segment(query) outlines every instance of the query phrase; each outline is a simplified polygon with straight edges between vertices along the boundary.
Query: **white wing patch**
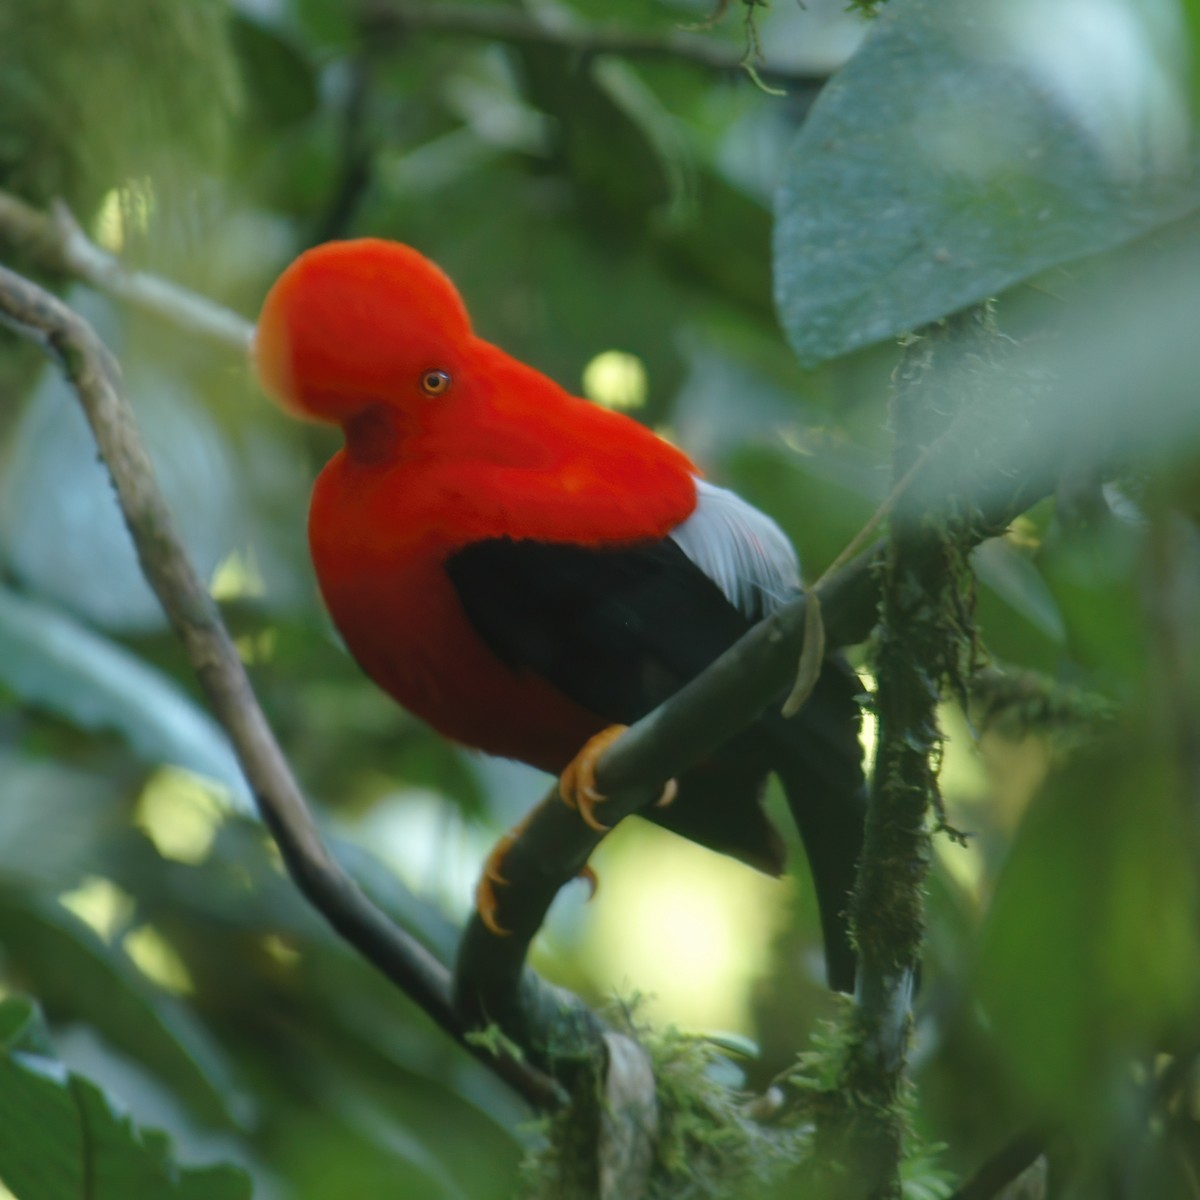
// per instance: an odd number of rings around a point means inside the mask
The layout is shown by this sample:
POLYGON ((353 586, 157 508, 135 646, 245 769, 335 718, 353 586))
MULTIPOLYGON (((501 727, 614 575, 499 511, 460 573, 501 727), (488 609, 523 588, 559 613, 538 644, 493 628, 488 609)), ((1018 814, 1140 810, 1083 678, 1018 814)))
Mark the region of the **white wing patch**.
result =
POLYGON ((729 601, 751 621, 760 620, 797 595, 801 589, 798 558, 786 536, 774 521, 729 490, 696 479, 697 505, 692 514, 668 535, 696 565, 718 585, 729 601))

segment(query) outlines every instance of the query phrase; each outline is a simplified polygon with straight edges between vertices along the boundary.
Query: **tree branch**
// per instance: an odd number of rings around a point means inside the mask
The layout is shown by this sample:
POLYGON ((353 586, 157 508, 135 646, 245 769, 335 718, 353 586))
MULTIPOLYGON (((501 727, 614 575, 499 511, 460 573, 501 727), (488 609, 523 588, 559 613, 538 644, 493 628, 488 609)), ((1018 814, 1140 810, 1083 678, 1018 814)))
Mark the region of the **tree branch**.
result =
POLYGON ((955 1191, 949 1200, 997 1200, 1002 1191, 1021 1176, 1035 1163, 1045 1150, 1044 1138, 1032 1131, 1024 1131, 1003 1146, 977 1170, 975 1174, 955 1191))
MULTIPOLYGON (((771 704, 780 701, 793 680, 803 646, 808 596, 795 600, 752 629, 698 677, 633 726, 604 753, 597 766, 597 786, 606 797, 602 818, 611 825, 654 804, 664 784, 750 724, 771 704)), ((503 861, 507 885, 498 889, 496 919, 509 934, 497 938, 475 915, 465 930, 456 969, 455 1000, 464 1021, 493 1020, 536 1055, 554 1056, 536 1033, 541 1014, 529 1010, 524 963, 528 948, 558 890, 577 875, 604 835, 593 832, 552 793, 527 817, 503 861)), ((879 566, 887 549, 882 540, 824 578, 814 591, 820 603, 827 646, 830 650, 864 640, 874 626, 880 594, 879 566)), ((1014 517, 1055 488, 1054 462, 1029 454, 1029 469, 998 487, 989 472, 972 527, 976 540, 1003 532, 1014 517)), ((949 473, 939 459, 959 459, 958 446, 948 445, 928 466, 942 483, 949 473)), ((1038 434, 1030 430, 1027 444, 1039 447, 1038 434)), ((997 458, 995 472, 1005 476, 1003 456, 997 458)))
MULTIPOLYGON (((154 478, 152 466, 135 427, 132 411, 118 387, 118 366, 87 323, 50 294, 6 268, 0 267, 0 316, 20 334, 41 344, 59 363, 79 399, 110 474, 143 571, 168 616, 221 724, 228 732, 263 819, 277 841, 290 874, 303 894, 344 938, 418 1004, 441 1027, 462 1044, 468 1033, 452 1007, 450 972, 430 952, 377 908, 329 854, 255 697, 242 664, 208 592, 188 561, 154 478)), ((553 1103, 559 1094, 554 1082, 507 1051, 468 1047, 535 1106, 553 1103)))
POLYGON ((1033 392, 1010 399, 995 389, 1008 367, 997 348, 1013 345, 999 336, 989 307, 981 306, 940 321, 909 340, 893 376, 891 424, 894 431, 893 478, 915 482, 898 498, 889 531, 877 630, 873 642, 878 730, 863 848, 851 908, 852 929, 859 954, 856 1001, 833 1110, 817 1129, 822 1162, 855 1165, 856 1190, 871 1200, 898 1200, 906 1127, 902 1098, 914 991, 924 934, 924 888, 932 858, 929 812, 945 827, 938 784, 938 704, 947 686, 963 697, 976 657, 969 550, 994 529, 974 499, 989 481, 1027 478, 1013 463, 1046 463, 1025 453, 1011 461, 985 433, 1002 419, 1018 425, 1036 413, 1033 392), (912 470, 942 440, 961 465, 955 477, 937 479, 912 470), (976 425, 963 439, 964 421, 976 425))
POLYGON ((42 212, 9 193, 0 190, 0 241, 18 248, 46 271, 75 278, 128 303, 241 355, 247 351, 254 333, 254 325, 236 313, 156 275, 123 267, 119 260, 91 242, 65 206, 58 204, 51 215, 42 212))
MULTIPOLYGON (((586 56, 613 54, 629 58, 662 59, 720 72, 742 71, 748 62, 748 51, 694 32, 678 29, 664 34, 585 26, 573 21, 548 21, 543 17, 517 9, 457 3, 415 3, 411 0, 365 0, 360 10, 365 28, 373 32, 390 34, 427 33, 474 37, 524 46, 548 46, 586 56)), ((793 66, 787 67, 758 65, 757 74, 774 80, 820 87, 828 77, 828 72, 793 66)))
MULTIPOLYGON (((333 927, 461 1043, 471 1030, 493 1021, 540 1065, 550 1067, 582 1057, 595 1063, 603 1053, 605 1027, 584 1005, 524 968, 527 949, 557 891, 579 871, 600 839, 555 798, 536 807, 504 863, 510 886, 499 891, 498 920, 512 935, 496 938, 475 917, 464 932, 454 981, 441 963, 376 909, 326 852, 209 597, 182 555, 125 402, 117 390, 115 366, 86 323, 52 297, 15 274, 0 268, 0 313, 60 359, 83 404, 114 481, 144 568, 236 748, 266 821, 299 888, 333 927)), ((803 641, 807 600, 801 598, 752 630, 709 669, 636 725, 605 754, 598 767, 598 785, 609 798, 604 811, 611 823, 652 804, 665 782, 746 726, 787 690, 803 641)), ((72 272, 156 312, 158 296, 174 296, 170 310, 179 324, 244 348, 249 337, 248 323, 231 337, 214 332, 231 325, 192 322, 206 304, 180 288, 133 273, 92 247, 108 263, 103 271, 91 271, 92 255, 65 252, 63 225, 0 193, 0 235, 34 250, 39 262, 72 272)), ((818 589, 830 648, 863 640, 874 623, 879 587, 873 571, 881 552, 877 545, 823 580, 818 589)), ((1000 533, 1014 515, 1054 488, 1051 472, 1028 469, 988 496, 980 528, 1000 533)), ((546 1105, 560 1095, 551 1078, 504 1052, 476 1045, 474 1051, 533 1103, 546 1105)))
POLYGON ((338 153, 339 158, 330 199, 317 221, 312 237, 313 244, 346 237, 354 219, 371 184, 375 158, 370 118, 376 55, 373 43, 368 39, 364 45, 348 62, 349 80, 339 119, 338 153))
MULTIPOLYGON (((753 628, 704 672, 636 724, 603 755, 597 766, 597 785, 606 798, 601 815, 611 825, 656 803, 665 781, 682 772, 754 721, 790 685, 802 647, 808 598, 802 596, 753 628)), ((497 891, 496 919, 508 933, 497 938, 476 915, 467 923, 456 970, 455 1001, 465 1024, 491 1020, 548 1066, 566 1045, 568 1056, 578 1051, 578 1025, 565 1029, 540 1006, 532 1006, 524 957, 557 892, 578 874, 604 835, 589 828, 553 792, 531 812, 504 858, 506 884, 497 891)), ((872 573, 882 547, 876 545, 827 578, 818 590, 830 646, 860 641, 870 632, 878 592, 872 573)))

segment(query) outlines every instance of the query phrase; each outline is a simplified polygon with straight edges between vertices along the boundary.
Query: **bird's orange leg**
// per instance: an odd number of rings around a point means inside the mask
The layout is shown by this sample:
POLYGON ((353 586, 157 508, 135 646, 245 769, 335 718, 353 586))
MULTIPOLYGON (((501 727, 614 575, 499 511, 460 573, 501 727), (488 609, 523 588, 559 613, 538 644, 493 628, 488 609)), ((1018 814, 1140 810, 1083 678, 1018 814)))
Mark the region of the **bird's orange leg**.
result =
MULTIPOLYGON (((595 772, 598 760, 609 746, 629 729, 624 725, 612 725, 590 738, 560 776, 559 793, 566 806, 577 810, 586 825, 598 832, 606 832, 610 827, 600 822, 595 815, 595 807, 606 798, 596 788, 595 772)), ((656 806, 665 807, 675 799, 677 788, 675 780, 669 780, 656 806)))
MULTIPOLYGON (((487 929, 496 936, 507 936, 512 932, 500 925, 496 915, 498 904, 496 888, 506 886, 509 882, 502 872, 503 862, 508 852, 521 835, 537 809, 534 809, 513 828, 499 839, 485 861, 483 871, 476 889, 475 900, 477 912, 487 929)), ((577 875, 588 883, 590 900, 595 895, 598 888, 598 878, 591 866, 585 865, 577 875)))

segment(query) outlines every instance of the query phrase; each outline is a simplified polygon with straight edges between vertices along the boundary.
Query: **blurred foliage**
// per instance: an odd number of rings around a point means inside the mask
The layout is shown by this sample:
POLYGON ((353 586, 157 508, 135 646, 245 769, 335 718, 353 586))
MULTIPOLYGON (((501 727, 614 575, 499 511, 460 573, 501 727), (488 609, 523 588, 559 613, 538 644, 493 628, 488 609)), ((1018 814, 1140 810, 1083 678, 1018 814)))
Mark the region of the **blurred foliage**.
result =
MULTIPOLYGON (((947 704, 942 782, 951 820, 970 844, 937 840, 914 1060, 916 1145, 904 1187, 911 1198, 945 1195, 947 1171, 966 1173, 1031 1124, 1047 1132, 1054 1195, 1174 1198, 1200 1169, 1196 864, 1200 699, 1200 441, 1197 236, 1194 136, 1200 27, 1192 1, 1068 0, 1052 5, 892 0, 868 23, 833 0, 757 9, 764 60, 834 70, 867 37, 822 95, 793 82, 782 97, 677 60, 619 60, 430 32, 384 35, 336 0, 0 0, 0 185, 38 204, 65 197, 94 238, 131 260, 252 315, 277 271, 312 241, 368 233, 411 241, 454 275, 483 333, 578 392, 589 364, 611 350, 636 359, 642 416, 783 525, 815 578, 883 498, 889 449, 884 406, 899 333, 999 291, 998 320, 1047 406, 1056 406, 1063 488, 974 555, 980 628, 994 659, 965 712, 947 704)), ((87 1195, 222 1197, 325 1200, 351 1195, 486 1199, 519 1193, 518 1162, 534 1149, 528 1195, 553 1192, 556 1146, 503 1087, 344 947, 301 902, 244 802, 246 790, 138 571, 86 432, 57 376, 0 331, 0 1072, 0 1181, 21 1200, 87 1195), (73 1181, 80 1155, 100 1172, 86 1194, 73 1181)), ((448 962, 484 850, 545 788, 535 773, 448 747, 378 694, 343 652, 318 604, 303 538, 308 485, 337 440, 270 411, 239 362, 66 279, 55 281, 117 352, 168 499, 220 603, 274 724, 343 859, 381 905, 448 962)), ((800 846, 790 838, 795 874, 774 883, 631 821, 596 855, 603 886, 591 906, 568 888, 534 950, 537 967, 591 1001, 662 982, 644 1010, 685 1083, 672 1113, 699 1105, 713 1128, 735 1130, 744 1113, 729 1085, 767 1088, 836 1009, 820 982, 818 924, 800 846), (671 1021, 750 1044, 740 1056, 666 1031, 671 1021)), ((706 21, 707 0, 568 0, 527 10, 650 32, 706 21)), ((663 1145, 665 1177, 704 1195, 703 1140, 677 1124, 663 1145)), ((742 46, 740 12, 705 32, 742 46)), ((729 1161, 758 1166, 751 1128, 729 1161)), ((997 387, 995 429, 1009 413, 997 387)))
POLYGON ((185 4, 156 0, 96 4, 86 0, 49 0, 35 5, 8 3, 0 11, 0 184, 37 202, 62 197, 83 217, 90 216, 104 192, 133 178, 150 177, 166 185, 179 178, 187 162, 216 166, 241 99, 240 80, 230 44, 227 15, 219 0, 190 0, 185 4))
POLYGON ((0 1122, 5 1178, 13 1194, 33 1200, 64 1200, 85 1195, 101 1200, 180 1197, 189 1200, 244 1200, 251 1195, 251 1182, 245 1173, 226 1167, 178 1170, 169 1160, 169 1141, 159 1133, 139 1130, 95 1085, 68 1071, 48 1054, 49 1043, 36 1008, 26 1000, 9 999, 0 1004, 2 1103, 0 1122))

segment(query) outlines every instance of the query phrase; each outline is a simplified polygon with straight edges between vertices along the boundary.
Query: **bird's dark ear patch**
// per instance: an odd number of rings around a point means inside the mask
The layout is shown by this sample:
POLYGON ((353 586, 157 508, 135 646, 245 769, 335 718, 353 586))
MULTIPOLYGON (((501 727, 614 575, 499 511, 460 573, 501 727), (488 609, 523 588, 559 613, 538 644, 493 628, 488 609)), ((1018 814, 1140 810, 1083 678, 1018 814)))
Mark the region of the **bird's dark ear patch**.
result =
POLYGON ((395 458, 401 439, 401 428, 399 414, 391 406, 375 404, 366 407, 345 422, 343 426, 348 454, 355 462, 376 464, 389 462, 395 458))

